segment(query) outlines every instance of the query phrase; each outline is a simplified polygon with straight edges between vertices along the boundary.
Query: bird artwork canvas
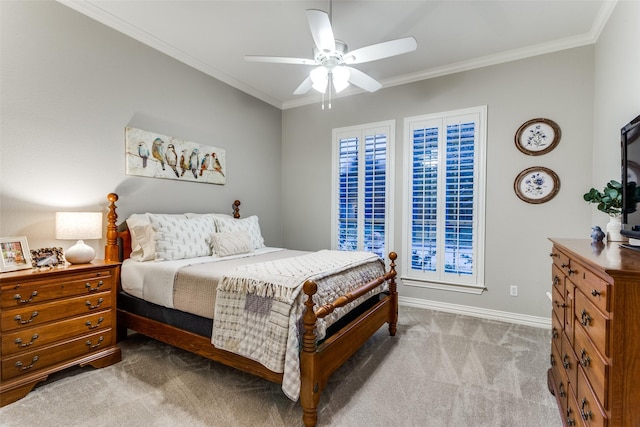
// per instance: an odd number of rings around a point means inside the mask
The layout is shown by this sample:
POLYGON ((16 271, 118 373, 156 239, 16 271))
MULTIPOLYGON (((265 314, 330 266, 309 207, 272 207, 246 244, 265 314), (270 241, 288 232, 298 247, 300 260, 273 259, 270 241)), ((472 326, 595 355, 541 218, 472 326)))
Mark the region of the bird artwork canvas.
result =
POLYGON ((179 180, 224 185, 226 181, 226 154, 224 149, 219 148, 135 128, 125 127, 126 172, 128 175, 179 180))

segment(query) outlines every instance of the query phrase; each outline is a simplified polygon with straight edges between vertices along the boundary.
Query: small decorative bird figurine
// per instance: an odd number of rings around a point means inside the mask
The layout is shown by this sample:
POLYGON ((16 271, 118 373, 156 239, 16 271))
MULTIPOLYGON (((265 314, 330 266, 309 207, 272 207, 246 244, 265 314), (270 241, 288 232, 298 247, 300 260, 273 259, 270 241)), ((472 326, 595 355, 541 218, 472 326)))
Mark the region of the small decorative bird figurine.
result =
POLYGON ((202 176, 204 171, 207 170, 208 170, 210 163, 210 154, 206 153, 201 162, 200 172, 199 175, 202 176))
POLYGON ((165 167, 164 162, 165 164, 163 149, 164 140, 157 138, 153 141, 152 146, 152 153, 153 157, 160 161, 162 168, 162 170, 165 170, 165 167))
POLYGON ((143 168, 146 168, 147 164, 147 160, 150 154, 149 150, 145 142, 140 142, 138 145, 138 153, 139 155, 142 159, 142 164, 143 168))
POLYGON ((605 234, 601 229, 599 226, 593 226, 592 229, 591 237, 593 242, 602 242, 605 236, 605 234))
POLYGON ((191 153, 189 160, 189 169, 192 171, 194 178, 198 179, 197 178, 197 172, 199 165, 199 150, 196 148, 194 148, 191 153))
POLYGON ((179 174, 177 170, 177 160, 178 162, 177 155, 174 145, 173 144, 169 144, 167 148, 167 150, 165 154, 165 158, 167 163, 175 173, 176 177, 179 177, 179 174))
POLYGON ((183 149, 182 152, 180 160, 180 167, 182 170, 180 176, 183 176, 185 172, 189 169, 189 159, 187 153, 187 149, 183 149))
POLYGON ((223 172, 221 164, 217 157, 216 153, 214 151, 211 155, 213 159, 213 170, 219 173, 224 177, 225 175, 223 172))

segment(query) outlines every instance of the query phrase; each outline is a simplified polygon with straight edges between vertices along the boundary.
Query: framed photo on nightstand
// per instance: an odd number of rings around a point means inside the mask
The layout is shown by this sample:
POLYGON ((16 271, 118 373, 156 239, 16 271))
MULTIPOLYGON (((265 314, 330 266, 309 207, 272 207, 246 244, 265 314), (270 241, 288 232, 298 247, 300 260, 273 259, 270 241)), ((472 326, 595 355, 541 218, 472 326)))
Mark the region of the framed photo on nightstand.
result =
POLYGON ((25 269, 32 268, 31 256, 28 245, 26 236, 21 236, 17 237, 4 237, 0 238, 0 272, 4 272, 25 269))

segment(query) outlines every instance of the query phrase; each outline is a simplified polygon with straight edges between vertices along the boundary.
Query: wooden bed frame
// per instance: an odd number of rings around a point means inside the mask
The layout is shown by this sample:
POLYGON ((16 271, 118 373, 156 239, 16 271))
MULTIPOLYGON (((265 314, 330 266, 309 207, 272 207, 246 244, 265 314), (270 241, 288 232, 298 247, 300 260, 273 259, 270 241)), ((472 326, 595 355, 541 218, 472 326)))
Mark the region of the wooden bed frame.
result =
MULTIPOLYGON (((380 328, 387 322, 390 335, 395 336, 397 325, 398 297, 397 292, 395 262, 397 255, 391 251, 389 271, 382 276, 337 299, 331 303, 314 309, 313 296, 317 289, 316 283, 310 280, 304 283, 303 290, 306 296, 304 317, 303 315, 304 331, 300 363, 301 378, 300 401, 303 411, 303 424, 308 427, 316 425, 319 397, 330 376, 380 328), (322 318, 380 285, 385 281, 388 282, 389 291, 387 295, 318 345, 314 331, 317 319, 322 318)), ((274 372, 257 362, 242 356, 214 347, 208 338, 134 314, 118 308, 117 325, 120 337, 124 338, 128 329, 210 359, 277 383, 282 383, 283 374, 274 372)), ((121 261, 129 256, 131 249, 131 239, 128 231, 118 231, 116 207, 117 194, 111 192, 107 197, 110 203, 107 218, 105 257, 106 261, 121 261)), ((236 200, 233 205, 235 219, 240 217, 239 210, 240 202, 236 200)))

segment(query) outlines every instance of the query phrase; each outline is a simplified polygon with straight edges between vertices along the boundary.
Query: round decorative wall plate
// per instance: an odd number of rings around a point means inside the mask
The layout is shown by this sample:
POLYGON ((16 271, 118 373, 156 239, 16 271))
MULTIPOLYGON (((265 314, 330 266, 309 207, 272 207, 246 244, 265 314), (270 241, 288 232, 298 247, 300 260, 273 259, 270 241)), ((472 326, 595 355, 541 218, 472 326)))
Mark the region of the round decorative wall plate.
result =
POLYGON ((558 193, 560 186, 560 181, 556 173, 546 167, 536 166, 524 170, 518 175, 514 182, 514 191, 519 198, 527 203, 538 204, 546 202, 552 199, 558 193))
POLYGON ((537 118, 528 121, 521 125, 517 131, 515 137, 515 143, 517 148, 524 154, 538 156, 550 152, 559 143, 561 135, 561 131, 557 123, 549 119, 541 118, 537 118))

